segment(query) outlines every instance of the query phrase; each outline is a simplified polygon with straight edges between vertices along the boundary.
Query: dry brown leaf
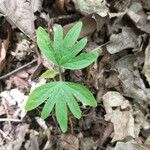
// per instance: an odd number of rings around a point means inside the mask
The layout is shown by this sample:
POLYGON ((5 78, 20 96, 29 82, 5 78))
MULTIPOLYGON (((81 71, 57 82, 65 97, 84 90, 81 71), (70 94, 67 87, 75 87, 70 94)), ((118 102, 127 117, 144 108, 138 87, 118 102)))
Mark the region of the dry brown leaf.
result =
MULTIPOLYGON (((81 31, 79 39, 80 38, 82 38, 91 34, 96 30, 97 24, 95 19, 91 17, 93 16, 92 15, 88 15, 88 16, 82 18, 81 21, 83 22, 83 26, 81 31)), ((64 31, 64 35, 65 34, 69 31, 69 28, 70 30, 72 26, 73 28, 74 23, 72 23, 70 24, 66 25, 63 27, 64 31)))
POLYGON ((150 42, 149 44, 146 48, 145 53, 145 60, 143 69, 143 73, 144 73, 146 77, 148 82, 149 82, 149 86, 150 84, 150 42))
POLYGON ((64 15, 66 14, 65 7, 64 6, 65 0, 55 0, 54 5, 53 3, 52 8, 57 14, 64 15))
POLYGON ((27 124, 19 124, 14 132, 13 137, 14 135, 14 139, 13 139, 6 144, 4 145, 6 146, 2 146, 1 149, 4 150, 2 149, 13 150, 20 150, 22 145, 25 140, 25 135, 27 131, 27 130, 29 127, 29 125, 27 124))
POLYGON ((128 9, 127 13, 129 17, 130 17, 137 27, 138 28, 143 31, 148 32, 146 33, 150 33, 150 21, 147 20, 147 17, 144 11, 141 3, 139 2, 133 2, 129 9, 128 9))
POLYGON ((134 128, 134 119, 132 115, 132 111, 131 107, 129 103, 120 93, 111 91, 113 92, 107 92, 103 97, 103 103, 107 114, 105 116, 105 120, 108 121, 110 120, 113 124, 114 128, 114 135, 112 141, 113 142, 120 140, 122 140, 129 136, 133 137, 133 138, 135 137, 134 128))
POLYGON ((107 2, 104 0, 73 0, 74 3, 77 10, 81 12, 83 15, 87 15, 90 14, 95 13, 101 16, 102 17, 103 17, 107 16, 108 11, 107 2))
POLYGON ((128 55, 123 57, 117 61, 116 66, 115 66, 119 73, 119 79, 121 80, 121 84, 122 86, 124 95, 125 95, 134 99, 139 103, 142 104, 144 102, 148 102, 150 98, 150 94, 149 93, 150 89, 148 89, 146 88, 144 83, 143 80, 142 80, 138 70, 136 70, 134 66, 136 59, 135 55, 128 55))
POLYGON ((116 146, 114 146, 116 147, 112 149, 114 150, 149 150, 149 148, 141 144, 140 144, 133 140, 126 142, 117 142, 116 146))
POLYGON ((109 92, 107 92, 103 97, 103 102, 105 109, 105 110, 107 114, 111 114, 113 111, 112 107, 114 107, 121 106, 121 105, 125 99, 119 92, 111 91, 109 92))
POLYGON ((61 135, 61 140, 59 144, 60 148, 60 149, 69 150, 78 150, 79 148, 79 142, 78 138, 73 135, 69 134, 66 135, 64 134, 61 135))
POLYGON ((107 46, 107 49, 110 54, 114 54, 121 51, 125 49, 131 48, 135 48, 137 45, 137 37, 131 29, 132 28, 128 28, 124 27, 123 29, 122 27, 122 32, 118 34, 112 34, 110 38, 110 42, 107 46))
POLYGON ((32 0, 27 1, 25 0, 5 0, 0 3, 0 12, 3 13, 9 23, 18 27, 22 32, 26 34, 29 38, 34 39, 35 33, 34 20, 34 16, 31 2, 32 0))
POLYGON ((81 139, 81 145, 80 145, 82 150, 88 150, 97 149, 98 147, 98 140, 96 140, 91 137, 89 137, 81 139))
POLYGON ((131 0, 112 0, 110 1, 109 2, 110 6, 110 10, 112 8, 114 8, 118 11, 120 12, 121 10, 121 12, 126 10, 130 4, 131 0))

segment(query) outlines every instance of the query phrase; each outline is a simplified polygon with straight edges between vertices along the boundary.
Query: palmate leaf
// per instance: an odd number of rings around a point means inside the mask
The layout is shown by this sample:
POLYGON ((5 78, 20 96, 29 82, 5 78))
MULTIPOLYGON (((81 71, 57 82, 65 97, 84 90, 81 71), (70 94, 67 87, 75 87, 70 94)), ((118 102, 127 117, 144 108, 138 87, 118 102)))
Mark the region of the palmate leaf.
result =
POLYGON ((75 57, 67 62, 61 65, 64 67, 64 68, 72 70, 80 69, 84 68, 88 66, 92 63, 98 58, 99 54, 96 52, 92 52, 88 53, 82 53, 79 55, 75 57))
POLYGON ((44 108, 43 109, 41 115, 42 118, 45 119, 49 116, 53 108, 55 107, 55 110, 56 118, 60 127, 63 132, 66 132, 67 128, 68 116, 68 107, 72 113, 75 117, 79 119, 81 116, 81 111, 79 106, 77 100, 84 104, 91 106, 96 107, 97 104, 95 99, 91 92, 85 87, 82 85, 76 83, 59 81, 60 82, 53 82, 45 84, 39 87, 32 92, 29 97, 28 101, 26 105, 26 109, 27 111, 31 110, 35 108, 41 104, 45 102, 44 108))
POLYGON ((63 29, 61 25, 56 25, 56 27, 54 33, 54 42, 52 43, 47 32, 41 27, 38 28, 37 33, 37 43, 41 51, 49 60, 53 61, 53 63, 63 68, 72 70, 85 68, 96 60, 98 56, 98 53, 82 53, 79 55, 78 55, 81 50, 85 47, 87 42, 87 38, 84 38, 79 41, 77 41, 78 38, 81 31, 82 26, 82 22, 77 22, 68 32, 64 38, 63 40, 63 29))
POLYGON ((64 55, 63 56, 60 60, 59 63, 62 64, 63 64, 74 58, 85 46, 87 43, 87 38, 84 38, 82 39, 70 48, 68 48, 68 52, 64 55))
POLYGON ((51 40, 48 33, 41 27, 38 27, 37 31, 36 29, 37 40, 37 44, 41 51, 47 59, 51 60, 53 63, 57 65, 58 63, 56 59, 56 57, 54 53, 54 49, 53 49, 51 40))
POLYGON ((72 47, 74 45, 78 38, 80 34, 82 26, 82 22, 80 21, 78 22, 69 30, 64 39, 64 45, 67 49, 67 47, 72 47))
POLYGON ((62 51, 63 43, 63 29, 61 25, 56 25, 55 31, 54 34, 54 50, 56 58, 58 61, 59 63, 59 61, 63 55, 62 51))

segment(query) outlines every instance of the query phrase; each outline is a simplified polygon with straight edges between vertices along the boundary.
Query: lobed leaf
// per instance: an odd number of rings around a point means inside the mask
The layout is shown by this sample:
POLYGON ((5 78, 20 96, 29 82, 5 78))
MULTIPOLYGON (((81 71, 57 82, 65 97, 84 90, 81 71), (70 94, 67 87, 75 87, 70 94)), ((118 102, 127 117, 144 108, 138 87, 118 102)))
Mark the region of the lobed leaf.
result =
POLYGON ((62 56, 63 55, 61 51, 63 46, 63 29, 61 25, 56 25, 56 27, 54 33, 54 45, 55 55, 58 61, 59 61, 62 56))
POLYGON ((71 93, 68 87, 64 86, 63 87, 64 93, 67 93, 65 94, 64 94, 66 102, 70 110, 74 116, 75 117, 78 119, 82 118, 81 117, 81 111, 79 106, 73 95, 71 93))
POLYGON ((78 69, 82 69, 88 66, 92 63, 98 58, 99 54, 96 52, 91 52, 89 53, 82 53, 76 57, 75 57, 64 64, 62 64, 62 68, 63 67, 67 69, 74 70, 78 69))
POLYGON ((59 63, 62 65, 73 58, 86 46, 87 42, 87 38, 84 38, 82 39, 74 45, 72 47, 68 48, 68 50, 66 54, 60 59, 59 63))
POLYGON ((69 31, 66 35, 64 39, 64 45, 66 48, 71 47, 74 45, 78 38, 80 34, 82 26, 82 22, 79 22, 75 24, 69 31))
POLYGON ((66 94, 62 92, 62 89, 60 93, 59 94, 59 95, 56 96, 56 100, 55 111, 56 118, 62 131, 62 132, 66 132, 67 130, 68 115, 67 107, 64 94, 66 94))
POLYGON ((47 100, 51 93, 55 91, 57 89, 55 89, 57 84, 55 83, 57 82, 51 82, 53 83, 48 83, 36 88, 29 96, 28 100, 25 107, 26 110, 29 111, 33 109, 34 109, 40 105, 46 100, 47 100))
POLYGON ((97 103, 93 95, 87 88, 82 85, 75 83, 69 82, 65 83, 67 84, 69 90, 72 94, 73 95, 80 101, 84 104, 95 107, 97 106, 97 103))
POLYGON ((41 51, 43 55, 55 64, 59 64, 58 63, 56 59, 54 54, 54 50, 52 46, 52 43, 50 39, 49 35, 42 27, 38 27, 37 31, 36 29, 37 40, 37 44, 41 51))
POLYGON ((60 127, 63 132, 66 132, 67 128, 68 117, 68 113, 67 106, 68 106, 73 115, 77 118, 81 118, 81 111, 77 101, 76 100, 76 99, 80 101, 84 104, 96 107, 97 104, 95 99, 91 92, 85 87, 82 85, 76 83, 68 82, 64 82, 61 81, 57 82, 53 82, 45 84, 39 87, 33 91, 30 95, 26 105, 26 110, 29 111, 37 107, 45 101, 47 101, 46 102, 43 109, 41 113, 41 117, 44 119, 45 119, 49 116, 51 112, 55 105, 55 112, 56 118, 60 127))

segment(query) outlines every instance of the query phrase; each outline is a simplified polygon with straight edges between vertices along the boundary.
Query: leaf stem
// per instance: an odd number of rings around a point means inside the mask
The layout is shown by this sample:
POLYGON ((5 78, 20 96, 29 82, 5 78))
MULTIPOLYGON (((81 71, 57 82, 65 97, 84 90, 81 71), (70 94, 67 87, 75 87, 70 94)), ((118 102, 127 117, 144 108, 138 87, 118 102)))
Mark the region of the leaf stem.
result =
POLYGON ((62 71, 60 66, 59 69, 59 77, 60 81, 63 81, 62 76, 62 71))

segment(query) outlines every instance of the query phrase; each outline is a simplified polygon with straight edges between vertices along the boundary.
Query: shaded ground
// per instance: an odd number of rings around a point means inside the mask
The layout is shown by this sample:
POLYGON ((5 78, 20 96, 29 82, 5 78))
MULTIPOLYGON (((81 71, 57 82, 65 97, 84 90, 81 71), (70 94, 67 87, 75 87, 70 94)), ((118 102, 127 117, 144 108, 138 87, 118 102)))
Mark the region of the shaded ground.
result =
POLYGON ((150 150, 150 48, 150 0, 122 0, 60 0, 28 1, 22 0, 17 3, 17 0, 5 0, 0 3, 0 11, 2 14, 0 18, 0 105, 0 150, 50 150, 54 149, 63 150, 91 150, 97 149, 101 150, 105 149, 110 150, 150 150), (41 56, 37 51, 37 47, 34 41, 35 37, 35 30, 38 26, 42 26, 48 29, 52 32, 55 24, 62 24, 65 32, 79 19, 84 23, 80 37, 88 36, 88 43, 84 51, 90 51, 97 50, 101 55, 97 61, 89 67, 85 69, 76 71, 65 71, 64 74, 66 80, 77 82, 87 86, 92 92, 97 99, 98 105, 96 108, 81 106, 83 116, 79 121, 70 114, 67 134, 62 134, 57 124, 54 113, 44 121, 39 118, 41 107, 26 114, 24 108, 30 89, 46 82, 44 79, 39 79, 39 77, 45 70, 50 68, 57 69, 52 63, 47 61, 45 58, 39 59, 41 56))

